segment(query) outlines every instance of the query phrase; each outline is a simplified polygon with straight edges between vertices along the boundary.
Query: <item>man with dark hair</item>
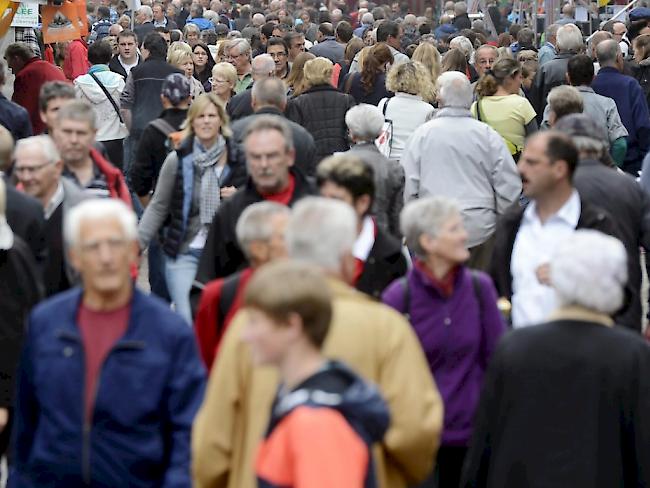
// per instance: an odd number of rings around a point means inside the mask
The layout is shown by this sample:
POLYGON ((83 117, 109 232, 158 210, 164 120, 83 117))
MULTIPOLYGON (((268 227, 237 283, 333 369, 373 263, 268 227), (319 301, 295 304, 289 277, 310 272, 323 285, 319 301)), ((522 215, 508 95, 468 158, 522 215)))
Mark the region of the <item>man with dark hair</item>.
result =
POLYGON ((357 226, 358 232, 353 252, 355 259, 355 273, 351 284, 357 289, 379 300, 382 293, 388 285, 405 274, 407 270, 406 258, 402 252, 401 242, 378 224, 371 214, 375 196, 375 179, 372 167, 351 152, 347 153, 329 157, 319 163, 317 171, 317 183, 322 196, 344 201, 353 208, 357 217, 357 226))
POLYGON ((345 21, 342 21, 337 24, 335 31, 335 35, 337 42, 345 46, 353 37, 353 29, 350 23, 345 21))
POLYGON ((159 2, 154 3, 152 8, 153 16, 153 20, 154 28, 159 27, 164 27, 171 31, 178 28, 176 23, 173 19, 169 19, 165 14, 165 10, 163 4, 159 2))
POLYGON ((334 33, 334 29, 331 23, 324 23, 320 24, 317 36, 318 42, 308 51, 318 57, 324 57, 330 59, 335 64, 343 66, 345 46, 337 41, 334 33))
MULTIPOLYGON (((400 51, 403 32, 402 26, 395 21, 387 20, 380 23, 376 30, 377 42, 383 42, 389 47, 394 59, 393 65, 404 63, 409 61, 408 57, 400 51)), ((358 53, 353 60, 350 67, 350 73, 354 73, 359 71, 358 59, 360 58, 358 53)))
POLYGON ((593 90, 600 95, 612 98, 616 104, 621 119, 628 132, 627 143, 627 151, 622 169, 636 177, 641 169, 643 159, 650 149, 650 115, 643 91, 636 79, 623 74, 624 61, 619 44, 614 40, 606 40, 597 45, 596 52, 601 68, 592 83, 593 90))
POLYGON ((165 27, 159 26, 154 28, 154 32, 156 32, 160 34, 163 38, 169 47, 171 43, 171 34, 169 29, 165 27))
POLYGON ((59 81, 53 81, 44 84, 41 89, 38 100, 39 106, 39 116, 41 121, 45 128, 44 133, 51 133, 56 121, 57 112, 66 102, 77 99, 74 87, 70 83, 59 81))
POLYGON ((284 40, 288 47, 288 61, 290 66, 291 66, 296 57, 303 52, 305 52, 305 38, 304 34, 297 32, 289 32, 284 36, 284 40))
MULTIPOLYGON (((21 139, 32 135, 32 126, 30 120, 29 114, 25 108, 9 100, 0 91, 0 125, 9 130, 14 140, 21 139)), ((0 88, 5 84, 5 68, 4 63, 0 60, 0 88)))
MULTIPOLYGON (((160 114, 163 108, 160 96, 162 85, 167 76, 172 73, 181 73, 181 71, 166 62, 167 48, 167 43, 158 33, 152 32, 145 38, 142 51, 145 61, 139 66, 132 69, 121 97, 120 104, 123 118, 130 131, 131 146, 130 152, 135 153, 139 140, 146 125, 160 114)), ((133 156, 125 160, 124 171, 128 173, 128 166, 133 156)))
POLYGON ((118 54, 114 56, 109 63, 109 67, 112 71, 122 75, 125 80, 126 80, 132 68, 133 68, 141 64, 143 60, 138 52, 137 45, 137 38, 134 32, 127 30, 123 30, 117 35, 118 54))
POLYGON ((14 43, 7 47, 4 57, 8 66, 12 71, 15 77, 12 101, 25 108, 29 115, 34 134, 41 134, 45 128, 44 124, 40 117, 37 95, 40 91, 42 86, 49 81, 66 81, 66 77, 61 70, 52 64, 35 56, 31 48, 23 43, 14 43))
MULTIPOLYGON (((602 126, 606 131, 612 157, 619 167, 624 161, 627 146, 627 138, 628 133, 620 118, 616 104, 611 98, 602 96, 595 93, 591 86, 594 75, 594 68, 591 57, 581 54, 572 57, 569 61, 567 67, 567 81, 580 92, 583 103, 583 113, 588 116, 596 123, 602 126)), ((547 105, 544 114, 544 120, 543 125, 548 122, 550 109, 547 105)))
POLYGON ((266 50, 268 55, 270 55, 273 59, 276 67, 275 76, 280 79, 284 79, 289 75, 288 56, 288 47, 282 38, 278 37, 271 37, 268 41, 266 50))
POLYGON ((110 20, 110 11, 109 7, 103 6, 99 6, 97 9, 97 21, 92 25, 91 29, 91 33, 89 38, 88 43, 91 44, 104 38, 109 35, 109 30, 112 24, 110 20))
POLYGON ((516 54, 521 51, 527 50, 531 50, 537 52, 537 48, 535 46, 535 34, 533 30, 525 27, 521 29, 517 35, 517 41, 511 45, 511 49, 514 54, 516 54))
POLYGON ((578 150, 568 136, 551 130, 533 135, 527 141, 523 152, 517 164, 523 183, 523 193, 531 202, 526 206, 513 208, 498 221, 491 271, 498 294, 512 301, 512 323, 515 328, 524 327, 543 322, 556 306, 556 298, 553 290, 549 285, 549 258, 560 243, 577 229, 592 229, 616 236, 614 220, 604 211, 582 200, 573 185, 573 175, 577 167, 579 155, 578 150))

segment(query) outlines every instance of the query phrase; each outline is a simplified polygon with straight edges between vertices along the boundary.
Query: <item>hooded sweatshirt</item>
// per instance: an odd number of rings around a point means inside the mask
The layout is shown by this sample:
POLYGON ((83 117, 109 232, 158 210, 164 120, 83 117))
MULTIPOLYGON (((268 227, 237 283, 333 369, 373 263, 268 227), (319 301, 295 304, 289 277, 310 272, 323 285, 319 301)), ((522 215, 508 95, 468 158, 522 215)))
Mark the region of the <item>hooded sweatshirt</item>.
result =
MULTIPOLYGON (((86 74, 74 79, 75 90, 78 98, 88 101, 96 112, 97 128, 96 141, 104 141, 122 139, 128 135, 128 131, 126 127, 120 120, 114 107, 104 92, 90 74, 86 74)), ((124 79, 118 74, 109 70, 108 65, 93 65, 88 72, 94 74, 106 88, 119 107, 120 97, 125 85, 124 79)))
POLYGON ((260 446, 255 466, 260 488, 299 488, 306 486, 313 488, 345 487, 350 488, 372 488, 377 487, 370 448, 372 444, 382 439, 390 420, 387 406, 376 388, 367 383, 345 365, 337 361, 328 361, 323 368, 308 378, 290 392, 284 392, 281 386, 273 404, 270 422, 266 435, 260 446))

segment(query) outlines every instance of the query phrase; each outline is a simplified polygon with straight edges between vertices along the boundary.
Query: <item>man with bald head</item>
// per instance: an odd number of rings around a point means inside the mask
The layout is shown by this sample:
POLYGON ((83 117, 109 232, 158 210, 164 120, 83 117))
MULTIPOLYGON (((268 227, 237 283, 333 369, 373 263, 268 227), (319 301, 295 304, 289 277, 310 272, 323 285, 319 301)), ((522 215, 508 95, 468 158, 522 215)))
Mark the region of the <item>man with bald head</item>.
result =
POLYGON ((624 61, 619 43, 611 38, 598 44, 596 48, 596 55, 601 67, 592 84, 592 88, 597 94, 611 98, 615 101, 621 120, 628 132, 627 145, 627 152, 622 169, 636 177, 641 168, 643 159, 650 149, 650 116, 643 91, 636 79, 623 74, 624 61))
POLYGON ((232 123, 236 120, 254 114, 252 103, 252 85, 259 80, 275 76, 276 72, 276 67, 273 58, 268 54, 263 54, 255 57, 251 64, 251 68, 252 84, 245 90, 235 96, 228 102, 227 109, 228 114, 232 123))

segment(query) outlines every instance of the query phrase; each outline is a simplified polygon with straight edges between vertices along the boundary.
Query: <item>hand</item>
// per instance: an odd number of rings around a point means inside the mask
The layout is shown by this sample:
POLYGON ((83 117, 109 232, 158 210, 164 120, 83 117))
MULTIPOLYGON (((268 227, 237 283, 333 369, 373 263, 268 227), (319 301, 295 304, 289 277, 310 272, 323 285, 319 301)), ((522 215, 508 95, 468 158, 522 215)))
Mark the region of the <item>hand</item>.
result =
POLYGON ((539 282, 544 285, 551 286, 550 277, 550 267, 549 263, 545 263, 541 265, 536 269, 536 275, 539 282))
POLYGON ((223 199, 227 198, 231 196, 235 193, 237 189, 233 186, 227 186, 229 187, 225 187, 221 188, 220 194, 222 199, 223 199))
POLYGON ((9 413, 7 408, 0 408, 0 433, 4 430, 8 422, 9 413))

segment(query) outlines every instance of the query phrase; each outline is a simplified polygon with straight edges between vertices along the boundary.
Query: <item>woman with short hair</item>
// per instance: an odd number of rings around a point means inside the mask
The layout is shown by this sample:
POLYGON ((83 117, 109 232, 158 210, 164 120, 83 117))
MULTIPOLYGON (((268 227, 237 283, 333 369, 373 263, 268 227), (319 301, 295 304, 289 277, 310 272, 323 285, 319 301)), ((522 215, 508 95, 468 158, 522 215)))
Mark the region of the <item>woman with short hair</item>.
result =
POLYGON ((236 161, 235 151, 231 149, 229 119, 223 103, 215 93, 207 93, 199 96, 190 107, 183 128, 183 139, 177 148, 168 155, 161 169, 154 194, 142 217, 138 230, 141 248, 145 249, 167 221, 162 246, 165 257, 165 276, 170 295, 178 312, 191 324, 189 293, 212 220, 223 199, 230 197, 246 180, 246 167, 236 161))
POLYGON ((434 86, 425 67, 420 62, 410 61, 393 66, 390 70, 386 82, 387 89, 395 93, 395 97, 382 99, 377 107, 383 112, 385 120, 390 120, 392 124, 392 138, 390 142, 390 151, 388 158, 393 161, 399 161, 409 138, 418 127, 426 122, 433 111, 433 107, 430 103, 435 98, 434 86))
POLYGON ((463 263, 470 257, 467 248, 467 233, 464 228, 459 206, 453 201, 442 197, 430 197, 409 202, 402 212, 400 223, 408 247, 415 255, 414 266, 405 277, 392 283, 381 296, 384 302, 407 316, 425 352, 431 371, 444 402, 444 427, 434 475, 423 486, 435 486, 443 488, 460 486, 461 471, 472 433, 472 424, 488 362, 505 328, 497 304, 497 294, 488 274, 466 268, 463 263), (436 474, 439 484, 431 484, 436 474))
POLYGON ((237 71, 231 63, 221 62, 214 65, 212 69, 212 76, 208 80, 212 88, 212 92, 217 94, 224 104, 227 104, 231 98, 235 93, 234 88, 238 80, 237 71))
POLYGON ((167 62, 171 65, 183 71, 183 72, 190 82, 191 88, 191 98, 193 100, 201 94, 204 93, 204 88, 200 81, 194 78, 194 65, 191 48, 185 42, 178 41, 171 44, 168 50, 167 58, 167 62))

